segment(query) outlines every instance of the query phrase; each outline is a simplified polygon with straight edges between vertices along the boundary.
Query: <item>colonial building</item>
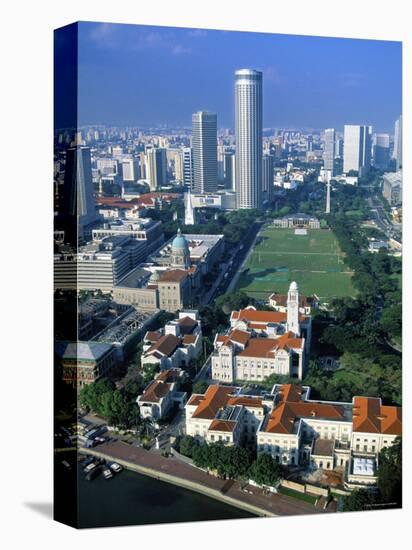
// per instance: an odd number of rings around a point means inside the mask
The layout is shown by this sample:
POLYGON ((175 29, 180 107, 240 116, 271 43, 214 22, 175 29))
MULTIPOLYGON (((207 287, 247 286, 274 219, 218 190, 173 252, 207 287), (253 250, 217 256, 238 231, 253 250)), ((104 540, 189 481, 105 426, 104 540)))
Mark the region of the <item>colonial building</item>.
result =
POLYGON ((192 360, 197 358, 200 354, 202 350, 202 336, 201 325, 197 311, 181 311, 177 319, 166 324, 163 330, 155 331, 149 331, 145 334, 143 342, 143 353, 141 357, 141 362, 142 366, 149 364, 159 365, 161 370, 183 366, 188 366, 192 360))
POLYGON ((375 483, 380 450, 385 447, 392 445, 396 437, 402 434, 401 410, 399 407, 383 406, 380 398, 354 397, 352 403, 330 402, 309 399, 310 388, 297 385, 275 385, 272 391, 274 398, 274 407, 259 427, 257 434, 257 445, 258 453, 269 453, 278 462, 284 465, 309 464, 315 468, 341 471, 345 486, 349 488, 362 487, 375 483))
POLYGON ((186 418, 186 434, 196 438, 200 441, 216 442, 220 441, 230 445, 244 445, 253 447, 256 443, 256 432, 263 419, 267 407, 261 397, 242 395, 240 387, 230 386, 210 385, 205 394, 193 394, 185 406, 186 418))
POLYGON ((211 272, 223 253, 224 246, 223 235, 183 235, 179 229, 175 238, 167 243, 154 254, 148 257, 147 261, 139 266, 118 282, 113 293, 116 303, 132 305, 142 310, 153 311, 158 308, 171 312, 175 312, 183 308, 192 306, 202 292, 202 279, 206 274, 211 272))
MULTIPOLYGON (((299 295, 299 313, 302 315, 310 315, 313 309, 317 308, 319 304, 319 299, 317 295, 307 296, 299 295)), ((288 295, 283 295, 274 293, 269 296, 269 306, 275 310, 286 314, 287 308, 287 303, 288 295)))
POLYGON ((293 214, 280 218, 278 218, 273 221, 273 225, 278 228, 293 228, 316 229, 320 229, 320 222, 318 218, 306 214, 300 213, 293 214))
POLYGON ((182 409, 186 402, 186 392, 179 391, 180 385, 185 377, 185 372, 177 368, 172 368, 160 372, 156 375, 155 379, 148 384, 143 393, 138 397, 136 401, 139 407, 141 417, 156 420, 164 418, 177 403, 182 409))
POLYGON ((299 291, 297 283, 292 282, 286 300, 286 307, 284 311, 257 311, 252 305, 239 311, 233 311, 230 320, 231 328, 227 334, 216 334, 214 344, 215 348, 211 358, 212 366, 212 379, 230 383, 236 380, 262 381, 272 374, 277 374, 302 379, 305 371, 307 359, 310 350, 311 332, 311 315, 301 314, 299 291))
POLYGON ((375 485, 380 452, 384 448, 392 445, 402 431, 401 408, 393 406, 383 406, 380 398, 354 397, 351 403, 322 401, 309 399, 311 387, 291 384, 275 385, 270 393, 252 396, 243 394, 240 386, 210 385, 204 394, 193 394, 186 405, 186 433, 201 441, 214 442, 220 441, 227 445, 256 445, 257 453, 269 453, 276 462, 285 466, 307 466, 312 469, 335 470, 342 475, 344 486, 350 489, 375 485))
POLYGON ((55 350, 62 373, 62 377, 65 382, 75 387, 79 390, 84 386, 92 383, 104 376, 108 376, 116 365, 115 352, 114 347, 109 344, 93 342, 82 342, 56 342, 55 350))

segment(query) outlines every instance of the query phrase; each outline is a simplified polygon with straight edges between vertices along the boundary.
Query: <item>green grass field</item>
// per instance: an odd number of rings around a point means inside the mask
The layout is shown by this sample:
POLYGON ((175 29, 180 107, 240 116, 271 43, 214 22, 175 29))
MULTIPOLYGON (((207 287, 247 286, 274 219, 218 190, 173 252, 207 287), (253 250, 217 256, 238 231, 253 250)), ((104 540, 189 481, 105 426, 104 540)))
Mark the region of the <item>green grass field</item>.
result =
POLYGON ((236 288, 245 292, 252 297, 259 299, 266 299, 270 293, 275 292, 286 293, 291 281, 295 280, 298 284, 302 294, 317 294, 322 301, 327 301, 334 297, 354 296, 355 292, 351 280, 352 274, 344 263, 343 254, 333 233, 329 230, 308 230, 308 235, 295 235, 294 229, 278 229, 270 227, 264 230, 258 238, 257 244, 244 267, 236 288))

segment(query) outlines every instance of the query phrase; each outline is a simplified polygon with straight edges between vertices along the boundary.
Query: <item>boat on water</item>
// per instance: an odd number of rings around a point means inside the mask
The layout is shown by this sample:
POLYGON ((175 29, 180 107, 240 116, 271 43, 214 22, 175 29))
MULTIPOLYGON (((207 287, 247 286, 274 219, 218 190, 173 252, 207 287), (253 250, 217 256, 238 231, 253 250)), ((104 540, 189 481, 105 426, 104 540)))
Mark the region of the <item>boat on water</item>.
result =
POLYGON ((122 467, 121 465, 115 462, 113 462, 109 464, 109 467, 113 472, 117 473, 121 472, 123 468, 122 467))
POLYGON ((103 475, 105 479, 111 479, 113 477, 113 473, 112 473, 111 469, 106 467, 106 468, 103 469, 103 475))

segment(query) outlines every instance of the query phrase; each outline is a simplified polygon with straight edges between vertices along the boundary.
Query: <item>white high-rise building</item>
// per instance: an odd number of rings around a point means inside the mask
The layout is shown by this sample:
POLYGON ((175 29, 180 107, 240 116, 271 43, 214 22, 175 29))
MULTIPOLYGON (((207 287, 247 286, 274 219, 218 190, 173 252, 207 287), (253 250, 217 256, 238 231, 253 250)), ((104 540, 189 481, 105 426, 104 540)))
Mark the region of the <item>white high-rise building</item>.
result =
POLYGON ((192 115, 192 137, 193 159, 193 170, 194 190, 198 193, 212 193, 217 191, 217 118, 216 114, 203 111, 199 111, 192 115))
POLYGON ((344 125, 344 159, 343 170, 346 174, 350 171, 353 170, 358 172, 360 177, 364 175, 369 171, 371 160, 371 137, 372 127, 363 125, 344 125))
POLYGON ((335 146, 336 137, 335 134, 335 129, 330 128, 325 130, 324 135, 324 145, 323 156, 324 166, 325 170, 330 170, 333 177, 334 173, 335 146))
POLYGON ((402 168, 402 114, 396 122, 395 125, 394 144, 393 157, 396 161, 396 169, 399 170, 402 168))
POLYGON ((193 151, 191 147, 186 147, 182 149, 183 161, 183 180, 184 184, 188 189, 193 190, 193 151))
POLYGON ((245 209, 260 208, 262 200, 262 72, 250 69, 242 69, 235 72, 235 104, 236 126, 236 182, 237 204, 238 208, 245 209))

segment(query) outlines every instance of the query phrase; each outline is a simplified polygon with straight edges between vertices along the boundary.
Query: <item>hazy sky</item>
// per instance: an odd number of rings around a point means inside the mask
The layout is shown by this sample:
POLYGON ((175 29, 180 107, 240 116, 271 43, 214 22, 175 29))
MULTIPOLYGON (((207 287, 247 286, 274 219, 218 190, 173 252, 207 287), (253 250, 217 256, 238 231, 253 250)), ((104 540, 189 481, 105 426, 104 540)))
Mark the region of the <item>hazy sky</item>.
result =
POLYGON ((234 127, 234 70, 241 68, 255 68, 263 71, 263 107, 264 127, 342 128, 345 123, 372 124, 375 131, 393 131, 394 122, 401 110, 401 42, 308 37, 245 32, 217 31, 99 23, 80 23, 79 31, 79 125, 99 123, 117 125, 191 125, 191 113, 199 109, 217 112, 219 127, 234 127))

